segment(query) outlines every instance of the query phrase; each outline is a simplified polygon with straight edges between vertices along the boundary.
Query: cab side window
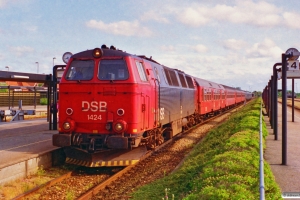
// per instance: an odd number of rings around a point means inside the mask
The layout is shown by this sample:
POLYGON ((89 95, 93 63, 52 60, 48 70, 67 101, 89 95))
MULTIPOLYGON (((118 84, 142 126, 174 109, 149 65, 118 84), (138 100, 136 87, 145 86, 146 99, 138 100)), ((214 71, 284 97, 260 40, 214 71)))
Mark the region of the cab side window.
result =
POLYGON ((142 63, 138 61, 136 61, 136 65, 140 78, 143 82, 147 82, 148 80, 146 75, 145 70, 142 63))

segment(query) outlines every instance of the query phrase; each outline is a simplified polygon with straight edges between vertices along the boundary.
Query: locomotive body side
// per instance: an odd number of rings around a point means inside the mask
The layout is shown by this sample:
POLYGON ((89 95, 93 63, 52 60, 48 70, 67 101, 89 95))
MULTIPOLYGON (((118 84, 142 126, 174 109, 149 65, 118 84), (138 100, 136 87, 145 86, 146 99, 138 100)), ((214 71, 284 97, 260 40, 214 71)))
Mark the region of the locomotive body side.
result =
POLYGON ((157 66, 157 72, 161 75, 160 80, 160 90, 159 99, 160 109, 159 113, 161 125, 165 128, 169 127, 172 131, 172 135, 175 135, 182 131, 182 127, 186 125, 189 116, 194 114, 195 110, 195 97, 196 89, 192 77, 187 75, 182 72, 163 66, 157 66))

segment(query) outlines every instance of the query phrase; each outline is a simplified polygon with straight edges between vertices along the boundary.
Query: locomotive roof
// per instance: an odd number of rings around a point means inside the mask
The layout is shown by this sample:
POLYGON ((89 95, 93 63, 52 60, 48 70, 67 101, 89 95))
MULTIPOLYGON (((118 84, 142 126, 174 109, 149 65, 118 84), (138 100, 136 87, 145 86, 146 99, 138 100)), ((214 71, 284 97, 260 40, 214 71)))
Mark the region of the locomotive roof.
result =
MULTIPOLYGON (((102 48, 103 53, 103 57, 112 57, 116 56, 118 57, 131 56, 133 55, 126 52, 119 50, 110 49, 102 48)), ((95 49, 90 49, 92 50, 88 50, 77 53, 72 56, 72 58, 93 58, 93 50, 95 49)))
MULTIPOLYGON (((152 57, 149 58, 143 55, 134 55, 121 50, 119 50, 112 46, 111 48, 107 48, 106 45, 102 45, 101 50, 102 48, 103 53, 103 57, 117 57, 132 56, 141 57, 139 58, 145 59, 152 62, 159 64, 159 63, 152 59, 152 57)), ((72 58, 93 58, 93 53, 94 49, 90 49, 90 50, 83 51, 72 55, 72 58)))

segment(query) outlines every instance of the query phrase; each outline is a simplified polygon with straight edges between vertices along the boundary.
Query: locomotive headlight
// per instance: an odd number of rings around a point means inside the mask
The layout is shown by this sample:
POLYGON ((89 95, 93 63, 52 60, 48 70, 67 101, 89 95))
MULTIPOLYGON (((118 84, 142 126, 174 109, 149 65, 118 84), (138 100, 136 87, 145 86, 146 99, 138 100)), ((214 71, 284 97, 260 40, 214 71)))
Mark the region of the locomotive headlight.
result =
POLYGON ((63 127, 65 130, 69 130, 71 127, 70 123, 69 122, 65 122, 63 125, 63 127))
POLYGON ((122 131, 123 127, 124 126, 120 123, 116 123, 114 129, 115 127, 115 129, 117 132, 122 131))
POLYGON ((69 118, 70 119, 68 119, 63 123, 62 127, 65 132, 72 132, 75 128, 75 121, 69 118))
POLYGON ((93 51, 93 57, 98 58, 100 58, 103 54, 103 53, 102 49, 98 48, 95 48, 93 51))
POLYGON ((114 122, 113 126, 113 130, 117 133, 122 133, 126 131, 127 129, 127 123, 125 121, 121 120, 116 120, 118 121, 114 122))

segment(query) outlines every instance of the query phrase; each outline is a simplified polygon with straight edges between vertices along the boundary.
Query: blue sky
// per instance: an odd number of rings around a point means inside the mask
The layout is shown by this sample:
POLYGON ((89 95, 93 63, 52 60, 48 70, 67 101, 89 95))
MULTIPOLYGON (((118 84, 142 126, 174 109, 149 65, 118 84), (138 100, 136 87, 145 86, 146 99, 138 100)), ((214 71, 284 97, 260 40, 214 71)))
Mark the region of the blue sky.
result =
MULTIPOLYGON (((7 70, 6 65, 10 71, 37 73, 37 64, 39 73, 51 73, 53 64, 64 64, 61 58, 64 52, 68 51, 74 53, 101 46, 102 44, 113 45, 120 49, 133 54, 150 56, 158 62, 169 67, 179 69, 187 73, 204 79, 231 86, 240 87, 245 90, 256 90, 260 91, 265 87, 271 76, 273 65, 281 60, 281 54, 291 47, 300 49, 300 40, 298 39, 300 31, 300 1, 267 0, 263 1, 251 0, 187 0, 183 1, 175 0, 105 0, 50 0, 0 0, 0 70, 7 70)), ((296 80, 297 86, 296 91, 300 93, 300 86, 296 80)), ((288 90, 292 84, 288 82, 288 90)))

